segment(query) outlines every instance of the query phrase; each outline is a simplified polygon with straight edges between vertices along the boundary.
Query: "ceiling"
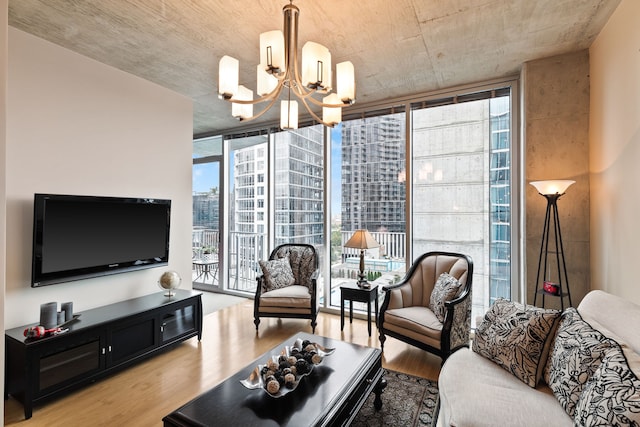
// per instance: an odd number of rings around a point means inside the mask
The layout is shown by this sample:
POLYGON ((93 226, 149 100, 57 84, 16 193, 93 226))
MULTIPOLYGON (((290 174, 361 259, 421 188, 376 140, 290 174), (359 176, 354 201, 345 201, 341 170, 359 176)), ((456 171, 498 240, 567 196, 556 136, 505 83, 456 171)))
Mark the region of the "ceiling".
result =
MULTIPOLYGON (((618 5, 620 0, 315 0, 295 0, 294 4, 300 8, 299 44, 313 40, 328 47, 334 64, 349 59, 354 64, 357 84, 356 103, 352 108, 378 104, 387 100, 485 80, 517 75, 523 62, 588 48, 618 5)), ((58 0, 9 0, 9 25, 182 94, 194 101, 193 135, 215 134, 245 127, 249 122, 239 122, 232 118, 230 104, 217 98, 217 71, 219 59, 226 53, 240 60, 240 82, 255 91, 255 67, 259 61, 259 33, 282 28, 282 8, 288 0, 58 0)), ((277 119, 274 112, 260 119, 260 123, 277 119)))

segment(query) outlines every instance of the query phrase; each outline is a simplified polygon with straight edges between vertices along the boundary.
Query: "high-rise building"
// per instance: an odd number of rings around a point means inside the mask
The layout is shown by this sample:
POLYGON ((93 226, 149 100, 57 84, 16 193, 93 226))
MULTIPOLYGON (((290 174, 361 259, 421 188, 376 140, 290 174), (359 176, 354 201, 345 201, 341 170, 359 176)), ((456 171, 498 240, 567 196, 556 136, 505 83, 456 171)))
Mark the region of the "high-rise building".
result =
POLYGON ((280 132, 275 135, 275 231, 276 244, 296 242, 312 244, 318 249, 324 245, 324 159, 323 126, 311 126, 288 132, 280 132))
POLYGON ((220 211, 219 194, 213 191, 207 192, 199 192, 193 194, 193 226, 198 228, 214 230, 219 230, 219 215, 220 211))
POLYGON ((233 163, 234 171, 234 231, 264 235, 267 231, 267 212, 273 212, 275 216, 275 243, 309 243, 317 247, 323 244, 324 232, 324 220, 323 190, 324 175, 323 130, 321 126, 313 126, 287 132, 274 133, 275 162, 273 166, 275 207, 268 211, 268 195, 267 144, 265 143, 235 150, 233 163))
POLYGON ((372 118, 353 120, 342 123, 342 209, 341 218, 343 231, 351 231, 365 229, 372 231, 405 232, 405 185, 402 174, 405 169, 405 123, 402 115, 390 115, 372 118))

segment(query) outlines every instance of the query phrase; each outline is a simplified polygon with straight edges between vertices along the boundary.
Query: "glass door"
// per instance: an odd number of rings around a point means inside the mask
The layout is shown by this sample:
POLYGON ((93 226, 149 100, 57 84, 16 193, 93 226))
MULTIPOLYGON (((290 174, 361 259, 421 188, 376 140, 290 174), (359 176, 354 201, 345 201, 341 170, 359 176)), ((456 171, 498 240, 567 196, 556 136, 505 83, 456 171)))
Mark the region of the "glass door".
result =
POLYGON ((228 290, 254 294, 256 286, 256 276, 260 269, 258 261, 268 256, 268 245, 266 240, 268 228, 268 151, 268 135, 253 136, 230 139, 226 141, 227 168, 226 173, 228 186, 226 196, 228 206, 226 230, 227 228, 226 245, 228 290))
POLYGON ((220 262, 221 246, 220 236, 221 224, 221 138, 208 138, 194 142, 193 166, 192 175, 192 196, 193 210, 192 233, 192 280, 194 288, 205 290, 221 288, 220 262))

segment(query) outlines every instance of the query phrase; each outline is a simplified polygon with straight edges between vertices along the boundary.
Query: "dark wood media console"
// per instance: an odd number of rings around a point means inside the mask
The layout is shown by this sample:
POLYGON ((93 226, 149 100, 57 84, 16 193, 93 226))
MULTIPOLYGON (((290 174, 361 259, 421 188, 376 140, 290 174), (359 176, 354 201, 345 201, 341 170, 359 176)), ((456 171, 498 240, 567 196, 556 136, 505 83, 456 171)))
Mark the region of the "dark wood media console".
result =
POLYGON ((7 330, 5 334, 5 400, 10 394, 24 404, 25 419, 31 417, 34 404, 63 395, 82 386, 120 370, 195 336, 200 340, 202 333, 202 306, 201 293, 188 290, 177 290, 176 295, 170 298, 160 292, 81 312, 77 320, 68 325, 69 330, 59 335, 38 339, 25 339, 23 332, 29 325, 7 330))

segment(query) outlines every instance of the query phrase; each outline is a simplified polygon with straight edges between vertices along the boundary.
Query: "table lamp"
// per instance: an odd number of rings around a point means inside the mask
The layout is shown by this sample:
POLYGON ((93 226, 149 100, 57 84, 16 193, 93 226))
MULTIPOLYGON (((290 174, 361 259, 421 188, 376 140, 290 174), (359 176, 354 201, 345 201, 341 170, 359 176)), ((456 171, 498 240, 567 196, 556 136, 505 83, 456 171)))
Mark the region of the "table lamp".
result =
POLYGON ((351 248, 360 249, 359 275, 357 284, 361 287, 368 287, 369 285, 364 274, 364 253, 366 249, 375 248, 381 246, 366 229, 360 229, 355 231, 349 240, 345 243, 344 247, 351 248))

